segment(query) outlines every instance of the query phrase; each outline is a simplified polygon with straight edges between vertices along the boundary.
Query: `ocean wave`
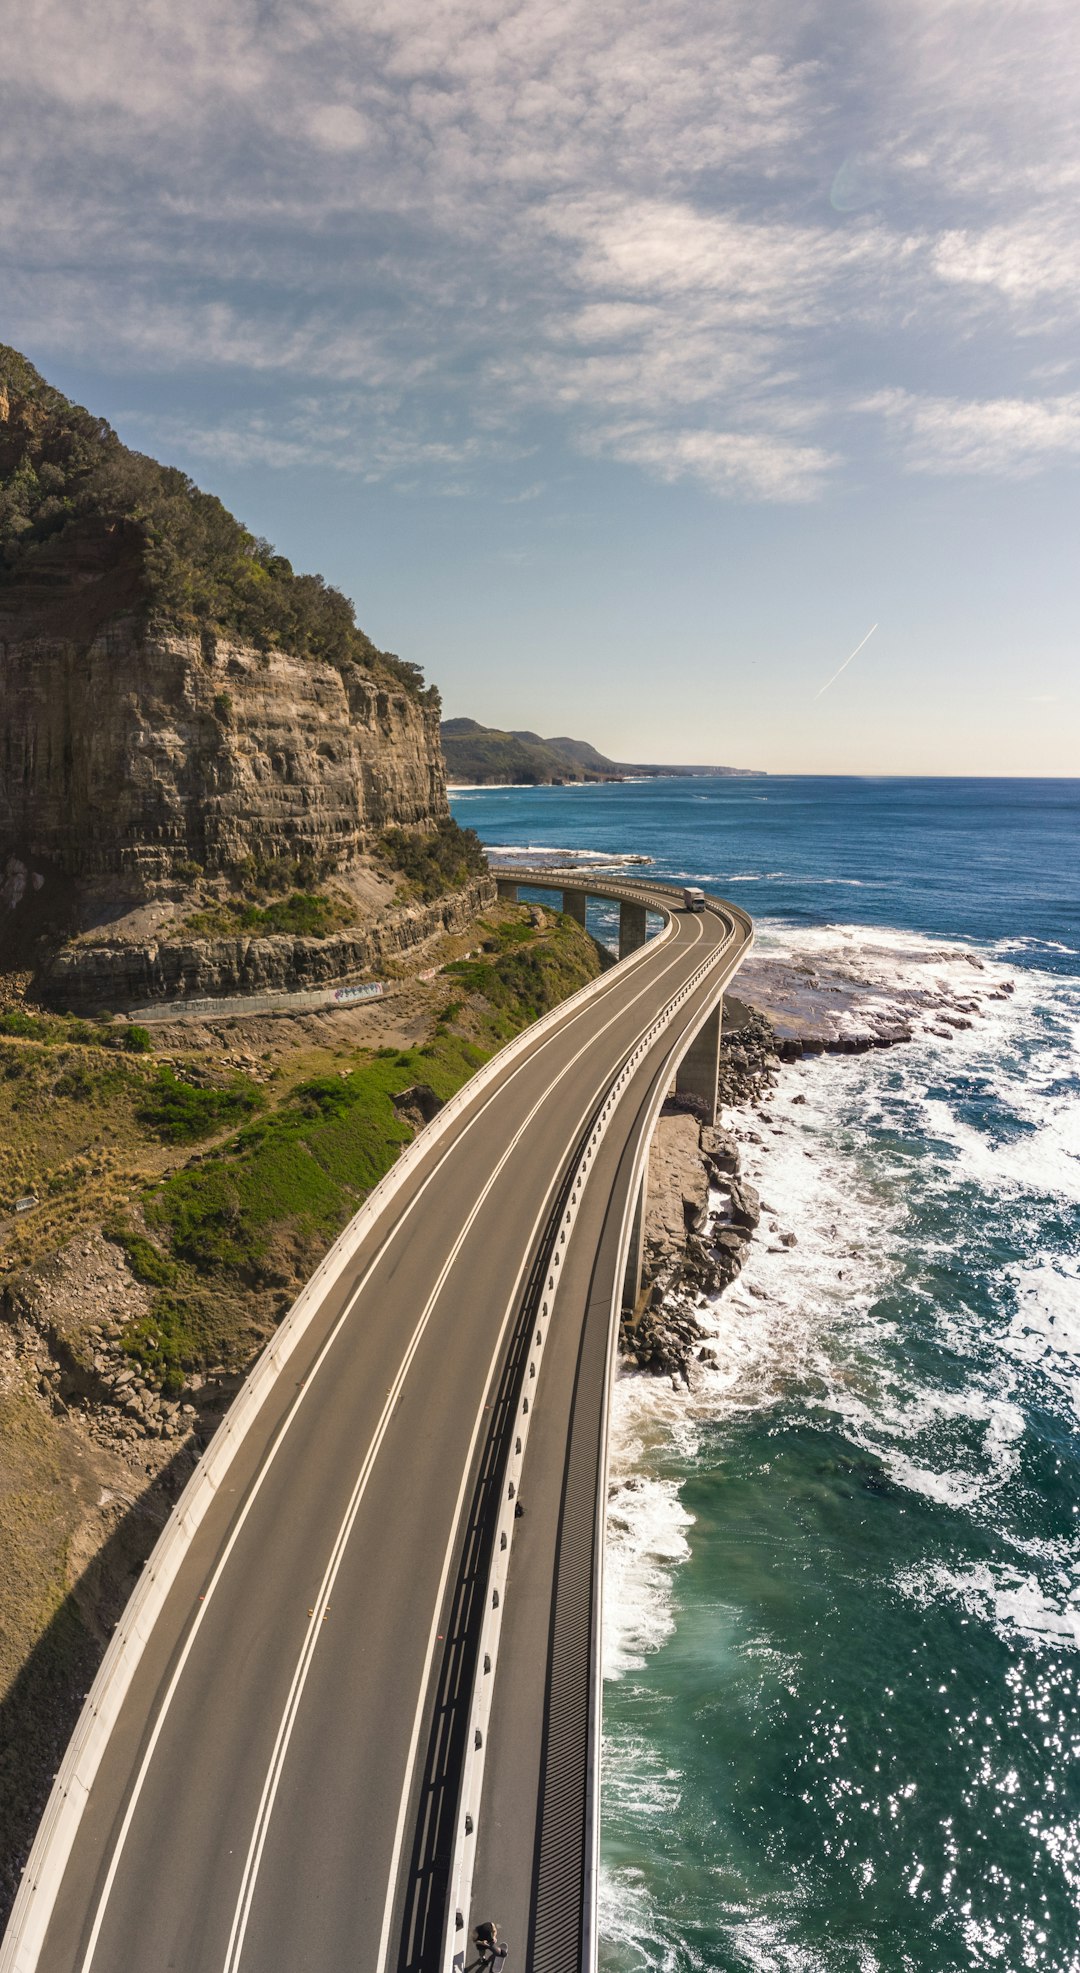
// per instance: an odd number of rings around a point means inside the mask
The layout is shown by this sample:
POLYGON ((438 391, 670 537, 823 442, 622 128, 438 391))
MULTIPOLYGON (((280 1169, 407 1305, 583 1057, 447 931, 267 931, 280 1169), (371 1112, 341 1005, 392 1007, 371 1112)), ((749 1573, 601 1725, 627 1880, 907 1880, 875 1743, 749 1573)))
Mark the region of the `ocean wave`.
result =
POLYGON ((1044 940, 1034 937, 1019 937, 994 941, 990 949, 996 953, 1039 951, 1057 952, 1064 955, 1077 956, 1080 949, 1072 947, 1060 941, 1044 940))
POLYGON ((947 1599, 954 1602, 969 1615, 989 1624, 1008 1645, 1014 1646, 1019 1639, 1029 1646, 1060 1648, 1063 1644, 1080 1648, 1080 1578, 1063 1575, 1060 1558, 1054 1563, 1054 1583, 1042 1582, 1034 1573, 980 1562, 964 1571, 940 1562, 897 1571, 897 1586, 921 1608, 932 1607, 947 1599))
MULTIPOLYGON (((911 1257, 908 1191, 914 1176, 941 1208, 940 1253, 926 1240, 920 1262, 929 1270, 954 1258, 960 1185, 1003 1198, 1018 1188, 1071 1199, 1080 1189, 1080 1118, 1067 1093, 1047 1108, 1045 1095, 1033 1090, 1022 1047, 1046 1009, 1031 982, 947 1045, 934 1037, 856 1059, 808 1058, 788 1068, 768 1104, 726 1114, 740 1143, 742 1170, 764 1202, 763 1220, 743 1272, 722 1297, 700 1300, 694 1311, 717 1361, 697 1370, 690 1394, 636 1372, 619 1377, 613 1398, 612 1445, 619 1525, 608 1549, 615 1557, 617 1592, 605 1609, 605 1659, 616 1677, 671 1634, 673 1581, 687 1550, 677 1487, 653 1480, 659 1446, 689 1448, 692 1435, 750 1410, 784 1406, 792 1390, 817 1389, 852 1441, 880 1459, 897 1486, 958 1511, 992 1513, 992 1500, 1016 1474, 1025 1416, 1010 1383, 1009 1362, 1039 1367, 1080 1411, 1080 1276, 1063 1262, 1012 1269, 1018 1313, 1003 1312, 996 1344, 970 1309, 938 1310, 911 1257), (945 1345, 974 1367, 958 1392, 919 1377, 895 1346, 897 1297, 924 1301, 945 1345), (1029 1134, 1002 1147, 961 1115, 969 1081, 981 1074, 1004 1110, 1031 1122, 1029 1134), (959 1083, 950 1095, 929 1093, 946 1076, 959 1083), (776 1233, 795 1231, 797 1246, 781 1249, 776 1233), (948 1156, 926 1149, 928 1135, 948 1156)), ((970 977, 971 953, 904 932, 887 941, 871 933, 883 966, 900 958, 970 977)), ((858 936, 854 928, 835 929, 814 941, 821 952, 858 936)), ((1049 1044, 1064 1067, 1072 1039, 1063 1022, 1049 1044)))
POLYGON ((589 849, 533 844, 520 845, 484 844, 488 856, 496 859, 511 858, 527 859, 545 857, 572 859, 574 868, 580 865, 592 867, 653 865, 654 858, 640 853, 609 853, 589 849))
POLYGON ((604 1568, 605 1643, 604 1677, 612 1680, 641 1665, 646 1655, 659 1648, 672 1631, 671 1582, 675 1570, 690 1554, 686 1531, 694 1522, 680 1501, 676 1483, 642 1474, 643 1445, 633 1422, 634 1403, 621 1388, 611 1472, 604 1568))
POLYGON ((1010 1265, 1008 1274, 1014 1284, 1018 1307, 1007 1334, 1001 1341, 1001 1349, 1025 1366, 1035 1366, 1066 1395, 1075 1413, 1080 1417, 1080 1261, 1067 1256, 1010 1265))

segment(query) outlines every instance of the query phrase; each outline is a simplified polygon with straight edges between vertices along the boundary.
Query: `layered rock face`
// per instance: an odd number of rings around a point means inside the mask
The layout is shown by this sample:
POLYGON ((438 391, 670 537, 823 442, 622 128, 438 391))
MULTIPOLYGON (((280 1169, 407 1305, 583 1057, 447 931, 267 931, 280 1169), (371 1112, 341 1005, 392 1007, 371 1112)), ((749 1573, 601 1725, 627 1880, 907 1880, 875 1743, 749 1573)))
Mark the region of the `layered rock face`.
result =
POLYGON ((127 877, 138 889, 198 865, 208 873, 305 857, 320 871, 340 869, 374 846, 387 826, 431 826, 447 813, 436 707, 353 666, 336 667, 276 650, 261 652, 216 637, 145 628, 130 616, 103 625, 88 645, 56 635, 10 635, 19 626, 0 620, 0 752, 0 849, 48 863, 71 878, 127 877))
POLYGON ((494 898, 494 882, 481 878, 430 902, 406 904, 378 913, 364 926, 319 939, 282 936, 208 939, 176 938, 81 940, 61 947, 43 963, 38 982, 43 998, 58 1008, 80 1014, 123 1009, 156 1001, 324 987, 405 959, 437 937, 462 931, 494 898))
POLYGON ((0 958, 6 971, 31 969, 48 995, 70 1005, 121 1005, 128 999, 308 984, 375 965, 444 929, 441 910, 413 902, 445 890, 451 919, 487 901, 490 888, 475 844, 456 854, 440 745, 438 697, 413 665, 377 648, 356 623, 351 602, 317 576, 301 574, 180 472, 127 449, 106 424, 53 389, 18 352, 0 344, 0 958), (230 904, 253 932, 266 919, 260 903, 289 893, 326 908, 335 938, 240 937, 194 938, 200 913, 220 930, 230 904), (414 855, 382 839, 393 829, 424 838, 414 855))

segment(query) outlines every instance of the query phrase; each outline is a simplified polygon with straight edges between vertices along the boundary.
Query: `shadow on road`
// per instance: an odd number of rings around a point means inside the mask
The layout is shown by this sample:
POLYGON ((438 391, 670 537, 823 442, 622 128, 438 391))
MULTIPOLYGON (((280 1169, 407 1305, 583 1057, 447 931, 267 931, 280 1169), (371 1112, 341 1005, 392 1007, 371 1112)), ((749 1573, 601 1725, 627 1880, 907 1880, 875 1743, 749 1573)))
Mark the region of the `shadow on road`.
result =
POLYGON ((0 1929, 6 1924, 27 1856, 56 1773, 110 1637, 174 1503, 193 1472, 198 1453, 186 1446, 160 1471, 127 1510, 65 1598, 0 1703, 0 1929))

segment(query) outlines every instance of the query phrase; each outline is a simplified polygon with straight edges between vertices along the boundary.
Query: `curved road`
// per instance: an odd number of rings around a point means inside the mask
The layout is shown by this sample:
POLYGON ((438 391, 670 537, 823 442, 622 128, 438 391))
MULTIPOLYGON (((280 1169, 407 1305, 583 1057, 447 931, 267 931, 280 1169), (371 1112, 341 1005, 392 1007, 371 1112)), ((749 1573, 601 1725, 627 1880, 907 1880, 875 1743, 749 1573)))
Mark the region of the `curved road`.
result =
POLYGON ((751 942, 750 921, 730 906, 671 917, 671 891, 579 877, 591 893, 628 898, 665 913, 674 931, 607 975, 475 1092, 443 1137, 419 1141, 408 1175, 331 1288, 239 1447, 153 1627, 85 1804, 40 1951, 0 1950, 0 1967, 56 1973, 403 1973, 442 1966, 488 1904, 517 1947, 511 1965, 569 1966, 590 1958, 589 1928, 551 1911, 545 1887, 578 1870, 596 1833, 588 1776, 576 1772, 583 1724, 571 1688, 589 1654, 596 1613, 572 1622, 595 1558, 606 1380, 631 1199, 655 1109, 682 1053, 751 942), (475 1606, 487 1583, 485 1543, 523 1388, 533 1390, 536 1423, 526 1453, 490 1728, 471 1911, 444 1937, 458 1810, 456 1793, 476 1656, 475 1606), (567 1176, 611 1084, 666 1006, 703 968, 707 971, 625 1078, 580 1196, 539 1381, 525 1386, 534 1295, 562 1209, 567 1176), (557 1823, 568 1802, 572 1857, 557 1823))

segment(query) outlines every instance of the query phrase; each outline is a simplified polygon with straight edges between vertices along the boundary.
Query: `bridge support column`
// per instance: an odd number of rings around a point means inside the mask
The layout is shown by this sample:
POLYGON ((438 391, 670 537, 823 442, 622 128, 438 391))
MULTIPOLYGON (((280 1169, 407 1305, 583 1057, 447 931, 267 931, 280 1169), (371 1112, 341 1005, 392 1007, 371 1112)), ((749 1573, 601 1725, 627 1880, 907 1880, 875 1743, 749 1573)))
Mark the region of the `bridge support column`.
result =
POLYGON ((583 928, 587 925, 587 894, 580 890, 564 890, 562 894, 562 911, 577 921, 583 928))
POLYGON ((632 1223, 622 1294, 622 1307, 625 1312, 634 1310, 641 1292, 644 1251, 644 1238, 648 1183, 648 1162, 647 1158, 640 1180, 632 1223))
POLYGON ((721 998, 698 1032, 677 1071, 675 1087, 678 1094, 694 1098, 704 1105, 708 1122, 715 1125, 717 1112, 717 1089, 723 1004, 721 998))
POLYGON ((624 958, 647 940, 647 914, 645 906, 625 901, 620 901, 619 930, 619 959, 624 958))
POLYGON ((499 877, 496 881, 497 885, 497 894, 500 899, 511 901, 516 903, 519 899, 519 890, 516 882, 499 877))

